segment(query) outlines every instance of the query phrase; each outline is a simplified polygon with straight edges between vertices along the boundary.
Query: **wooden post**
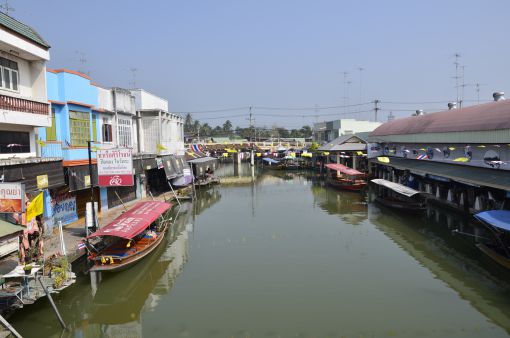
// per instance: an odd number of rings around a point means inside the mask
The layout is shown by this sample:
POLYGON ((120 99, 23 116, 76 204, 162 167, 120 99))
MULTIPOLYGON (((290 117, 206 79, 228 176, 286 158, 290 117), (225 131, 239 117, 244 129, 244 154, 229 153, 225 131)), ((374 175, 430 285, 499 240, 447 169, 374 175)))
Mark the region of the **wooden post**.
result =
POLYGON ((22 337, 7 321, 4 317, 0 315, 0 320, 5 327, 16 337, 18 338, 22 338, 22 337))
POLYGON ((42 282, 41 278, 39 275, 38 280, 46 294, 55 313, 63 329, 66 329, 66 325, 61 316, 50 294, 47 289, 42 282))

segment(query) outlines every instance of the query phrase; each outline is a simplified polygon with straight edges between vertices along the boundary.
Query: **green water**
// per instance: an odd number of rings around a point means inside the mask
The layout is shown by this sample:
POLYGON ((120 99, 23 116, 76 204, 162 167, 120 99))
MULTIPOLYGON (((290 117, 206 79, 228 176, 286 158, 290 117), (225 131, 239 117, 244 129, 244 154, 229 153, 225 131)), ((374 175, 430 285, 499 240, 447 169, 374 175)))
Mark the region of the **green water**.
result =
MULTIPOLYGON (((217 187, 199 193, 199 202, 184 204, 164 245, 142 263, 123 273, 104 275, 94 296, 87 277, 80 278, 77 284, 56 296, 57 305, 69 327, 63 334, 46 299, 24 309, 10 319, 24 337, 348 337, 508 337, 510 330, 510 296, 509 275, 477 251, 470 239, 452 235, 451 228, 470 228, 470 221, 438 210, 431 210, 421 217, 397 214, 365 201, 360 194, 331 190, 302 173, 258 173, 253 183, 240 186, 217 187)), ((232 168, 224 167, 217 172, 224 175, 232 175, 232 168)), ((235 174, 250 175, 250 167, 245 167, 235 174)))

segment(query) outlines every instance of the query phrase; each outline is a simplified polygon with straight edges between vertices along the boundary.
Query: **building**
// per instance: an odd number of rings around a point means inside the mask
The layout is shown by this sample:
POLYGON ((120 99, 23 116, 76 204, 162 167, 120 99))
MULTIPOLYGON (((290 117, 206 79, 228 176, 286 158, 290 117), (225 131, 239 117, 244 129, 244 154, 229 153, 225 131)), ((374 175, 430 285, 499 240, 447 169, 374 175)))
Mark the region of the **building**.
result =
MULTIPOLYGON (((47 98, 46 73, 46 63, 50 57, 48 43, 32 28, 1 12, 0 15, 0 182, 20 182, 24 184, 26 196, 29 200, 41 191, 45 191, 46 198, 49 189, 64 185, 61 154, 41 158, 41 148, 38 142, 38 132, 40 127, 50 127, 52 123, 52 116, 47 98)), ((8 218, 10 214, 3 214, 4 218, 8 218)))
POLYGON ((416 114, 407 118, 395 119, 380 126, 370 134, 368 155, 371 159, 371 170, 374 176, 402 183, 433 195, 435 201, 445 204, 457 209, 473 212, 486 209, 509 208, 510 191, 510 101, 502 100, 500 93, 495 93, 494 97, 499 101, 429 114, 416 114))
MULTIPOLYGON (((332 141, 325 144, 317 149, 319 151, 314 161, 316 164, 320 163, 322 167, 325 163, 336 163, 345 165, 356 170, 365 171, 367 168, 367 157, 366 159, 368 132, 364 133, 359 133, 350 135, 346 135, 338 137, 332 141)), ((321 171, 325 168, 321 167, 321 171)))
POLYGON ((353 119, 341 119, 332 121, 316 123, 314 124, 313 133, 313 141, 322 144, 333 141, 335 139, 341 136, 354 134, 362 132, 370 132, 382 124, 380 122, 364 121, 360 121, 353 119))

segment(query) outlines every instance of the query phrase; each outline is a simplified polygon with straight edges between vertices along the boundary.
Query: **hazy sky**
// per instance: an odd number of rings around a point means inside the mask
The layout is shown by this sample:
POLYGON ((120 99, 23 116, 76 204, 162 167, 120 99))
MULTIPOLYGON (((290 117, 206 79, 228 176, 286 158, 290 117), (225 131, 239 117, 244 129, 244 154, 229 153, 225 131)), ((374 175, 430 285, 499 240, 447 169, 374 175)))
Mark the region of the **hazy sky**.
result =
MULTIPOLYGON (((10 0, 15 10, 11 15, 35 28, 52 45, 50 67, 88 70, 93 80, 105 86, 129 87, 132 80, 130 68, 137 68, 136 85, 169 100, 170 111, 187 112, 254 106, 253 112, 257 126, 277 124, 290 127, 342 117, 374 118, 373 112, 351 113, 373 109, 373 104, 348 108, 288 110, 269 110, 258 107, 290 107, 339 106, 381 99, 379 119, 385 121, 390 109, 398 116, 408 115, 417 108, 432 111, 445 108, 447 101, 456 99, 454 53, 460 52, 459 64, 465 66, 465 100, 474 105, 478 97, 474 85, 480 83, 480 100, 490 100, 494 90, 510 90, 510 46, 507 42, 510 25, 508 0, 479 1, 461 0, 396 1, 284 0, 184 0, 136 1, 10 0), (348 71, 349 91, 344 84, 344 71, 348 71), (79 61, 81 52, 87 61, 82 67, 79 61), (383 102, 414 102, 410 104, 387 103, 383 102), (359 66, 363 68, 361 86, 359 66)), ((226 116, 230 116, 235 125, 247 126, 248 108, 236 110, 195 114, 193 116, 214 125, 224 121, 226 116)))

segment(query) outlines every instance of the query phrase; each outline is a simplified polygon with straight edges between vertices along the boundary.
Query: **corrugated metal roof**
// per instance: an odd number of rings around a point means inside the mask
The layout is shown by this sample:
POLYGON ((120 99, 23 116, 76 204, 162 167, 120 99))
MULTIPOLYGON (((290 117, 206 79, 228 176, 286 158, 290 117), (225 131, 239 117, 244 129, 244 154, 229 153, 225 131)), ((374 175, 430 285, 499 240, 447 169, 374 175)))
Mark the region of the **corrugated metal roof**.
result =
MULTIPOLYGON (((394 167, 398 169, 407 169, 415 172, 439 176, 451 179, 455 181, 468 183, 474 185, 491 187, 510 191, 510 176, 506 170, 501 170, 466 166, 426 161, 408 159, 404 159, 391 157, 390 163, 383 165, 394 167)), ((371 160, 371 162, 382 164, 376 160, 371 160)))
POLYGON ((326 144, 317 149, 320 151, 360 151, 366 149, 366 141, 362 138, 356 134, 351 135, 347 135, 341 136, 326 144))
POLYGON ((405 118, 397 119, 385 123, 377 128, 370 134, 370 138, 377 136, 400 135, 404 135, 428 133, 444 133, 474 131, 492 131, 497 130, 510 129, 510 100, 504 100, 479 105, 433 113, 405 118))
POLYGON ((0 220, 0 238, 2 238, 9 235, 15 234, 24 230, 24 227, 2 220, 0 220))
POLYGON ((28 39, 41 46, 47 48, 51 48, 48 44, 34 29, 29 26, 25 24, 20 22, 4 13, 0 12, 0 25, 23 36, 28 39))

